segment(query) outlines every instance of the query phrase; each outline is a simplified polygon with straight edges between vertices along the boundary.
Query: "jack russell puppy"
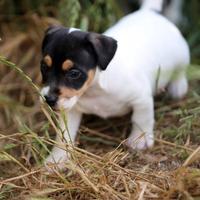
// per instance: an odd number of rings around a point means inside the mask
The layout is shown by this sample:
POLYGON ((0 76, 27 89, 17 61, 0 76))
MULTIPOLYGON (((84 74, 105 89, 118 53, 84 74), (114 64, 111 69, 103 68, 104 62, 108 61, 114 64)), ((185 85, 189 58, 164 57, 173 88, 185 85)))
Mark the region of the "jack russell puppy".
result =
MULTIPOLYGON (((68 131, 64 130, 64 140, 57 136, 57 142, 64 143, 75 140, 83 114, 94 114, 104 118, 124 115, 132 110, 132 130, 126 142, 127 146, 132 149, 140 150, 152 147, 154 143, 154 103, 153 98, 156 93, 162 90, 166 89, 172 98, 178 99, 183 97, 186 93, 188 88, 188 83, 186 77, 186 69, 190 62, 190 55, 188 45, 178 29, 169 21, 159 13, 162 7, 162 0, 143 0, 142 7, 138 11, 124 17, 116 24, 101 35, 93 32, 84 32, 78 29, 55 26, 49 28, 46 33, 42 46, 42 52, 41 71, 43 79, 44 87, 41 92, 49 105, 57 111, 64 109, 67 113, 68 131)), ((69 154, 63 149, 54 146, 51 153, 46 160, 46 163, 56 163, 60 166, 69 159, 69 154)), ((64 129, 64 123, 61 118, 61 125, 64 129)))

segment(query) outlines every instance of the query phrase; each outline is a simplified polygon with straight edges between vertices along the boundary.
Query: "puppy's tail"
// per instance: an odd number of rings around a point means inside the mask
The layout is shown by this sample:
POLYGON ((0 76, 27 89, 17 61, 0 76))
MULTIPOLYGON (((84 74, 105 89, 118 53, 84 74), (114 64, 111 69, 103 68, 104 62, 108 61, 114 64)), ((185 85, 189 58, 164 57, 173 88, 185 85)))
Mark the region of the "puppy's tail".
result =
POLYGON ((163 9, 163 6, 164 0, 140 0, 141 2, 141 9, 146 9, 153 10, 157 12, 160 12, 161 13, 163 9))
POLYGON ((184 18, 182 14, 183 0, 139 0, 141 5, 141 9, 144 9, 153 10, 162 14, 168 18, 171 21, 175 24, 178 25, 184 20, 184 18))

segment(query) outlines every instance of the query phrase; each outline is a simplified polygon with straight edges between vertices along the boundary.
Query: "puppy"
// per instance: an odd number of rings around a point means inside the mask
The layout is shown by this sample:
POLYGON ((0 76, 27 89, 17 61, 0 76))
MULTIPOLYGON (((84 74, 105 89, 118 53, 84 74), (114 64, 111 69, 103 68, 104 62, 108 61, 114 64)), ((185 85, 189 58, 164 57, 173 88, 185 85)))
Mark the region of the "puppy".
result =
MULTIPOLYGON (((188 46, 185 40, 177 28, 163 16, 158 13, 162 7, 162 0, 146 0, 140 10, 123 18, 115 25, 106 31, 103 35, 90 32, 84 32, 80 30, 72 28, 67 28, 55 26, 48 29, 45 36, 42 47, 42 52, 43 58, 41 62, 41 69, 43 80, 45 86, 42 90, 42 94, 45 98, 47 103, 56 110, 64 109, 67 113, 68 131, 64 131, 64 140, 58 137, 56 141, 64 143, 74 141, 81 121, 82 114, 95 114, 103 118, 115 116, 121 116, 132 110, 132 130, 126 142, 127 146, 132 149, 136 149, 140 150, 152 147, 154 143, 154 136, 153 132, 154 122, 154 107, 153 96, 161 90, 166 89, 172 97, 178 99, 182 97, 186 94, 188 87, 186 76, 186 68, 189 64, 190 60, 190 55, 188 46)), ((55 146, 46 161, 46 163, 54 162, 61 166, 62 163, 67 160, 69 155, 62 149, 55 146)), ((65 129, 64 123, 61 118, 61 126, 65 129)))

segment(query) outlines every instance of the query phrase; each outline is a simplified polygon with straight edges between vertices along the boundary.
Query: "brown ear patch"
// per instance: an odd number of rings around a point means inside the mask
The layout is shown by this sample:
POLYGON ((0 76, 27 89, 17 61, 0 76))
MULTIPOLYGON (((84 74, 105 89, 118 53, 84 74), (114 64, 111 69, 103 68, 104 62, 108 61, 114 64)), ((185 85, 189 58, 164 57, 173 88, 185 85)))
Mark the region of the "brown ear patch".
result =
POLYGON ((62 69, 65 71, 73 67, 74 65, 74 63, 70 60, 68 59, 64 61, 62 65, 62 69))
POLYGON ((44 60, 44 61, 48 67, 51 67, 52 65, 52 57, 51 59, 50 55, 46 55, 43 60, 44 60))

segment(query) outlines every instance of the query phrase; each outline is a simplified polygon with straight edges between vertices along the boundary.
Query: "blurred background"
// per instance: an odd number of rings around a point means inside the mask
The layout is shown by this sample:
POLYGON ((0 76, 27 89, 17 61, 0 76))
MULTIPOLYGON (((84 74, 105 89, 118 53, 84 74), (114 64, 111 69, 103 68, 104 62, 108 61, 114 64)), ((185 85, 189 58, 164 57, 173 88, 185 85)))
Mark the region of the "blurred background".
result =
MULTIPOLYGON (((21 68, 33 81, 36 85, 41 86, 40 65, 40 49, 45 29, 52 24, 61 24, 68 27, 77 27, 85 30, 98 32, 102 33, 124 15, 128 13, 136 11, 139 7, 139 2, 135 0, 38 0, 0 0, 0 55, 11 61, 21 68)), ((18 74, 7 66, 0 64, 0 177, 10 177, 18 175, 22 167, 18 161, 31 169, 33 163, 40 164, 42 159, 47 155, 46 147, 37 136, 42 136, 49 137, 55 132, 41 110, 37 95, 29 84, 18 74)), ((198 115, 193 118, 187 118, 191 113, 196 112, 199 104, 200 86, 200 0, 167 0, 162 14, 166 15, 178 26, 190 45, 192 62, 188 72, 190 83, 190 89, 187 100, 184 100, 178 104, 172 103, 169 105, 162 102, 156 104, 157 127, 157 137, 169 140, 182 145, 189 141, 191 147, 196 147, 200 141, 200 124, 198 115), (173 2, 181 2, 175 15, 168 10, 169 6, 173 2), (180 117, 188 120, 185 120, 179 121, 180 117), (199 133, 193 137, 195 132, 199 133)), ((116 144, 116 140, 111 137, 101 135, 96 138, 87 136, 84 121, 81 129, 84 133, 79 146, 84 148, 101 156, 103 152, 111 151, 116 144), (106 148, 101 148, 103 143, 106 148)), ((128 118, 126 117, 117 121, 101 121, 94 118, 86 119, 87 125, 95 130, 102 131, 118 133, 117 145, 121 141, 126 138, 125 133, 130 128, 128 118)), ((188 154, 179 150, 177 154, 173 148, 173 153, 181 159, 185 158, 188 154)), ((156 146, 155 154, 160 151, 161 146, 156 146)), ((4 191, 11 190, 5 186, 4 191)), ((0 199, 2 199, 2 193, 0 193, 0 199)), ((14 199, 13 193, 10 199, 14 199)), ((92 134, 97 134, 97 132, 93 131, 92 134)))

